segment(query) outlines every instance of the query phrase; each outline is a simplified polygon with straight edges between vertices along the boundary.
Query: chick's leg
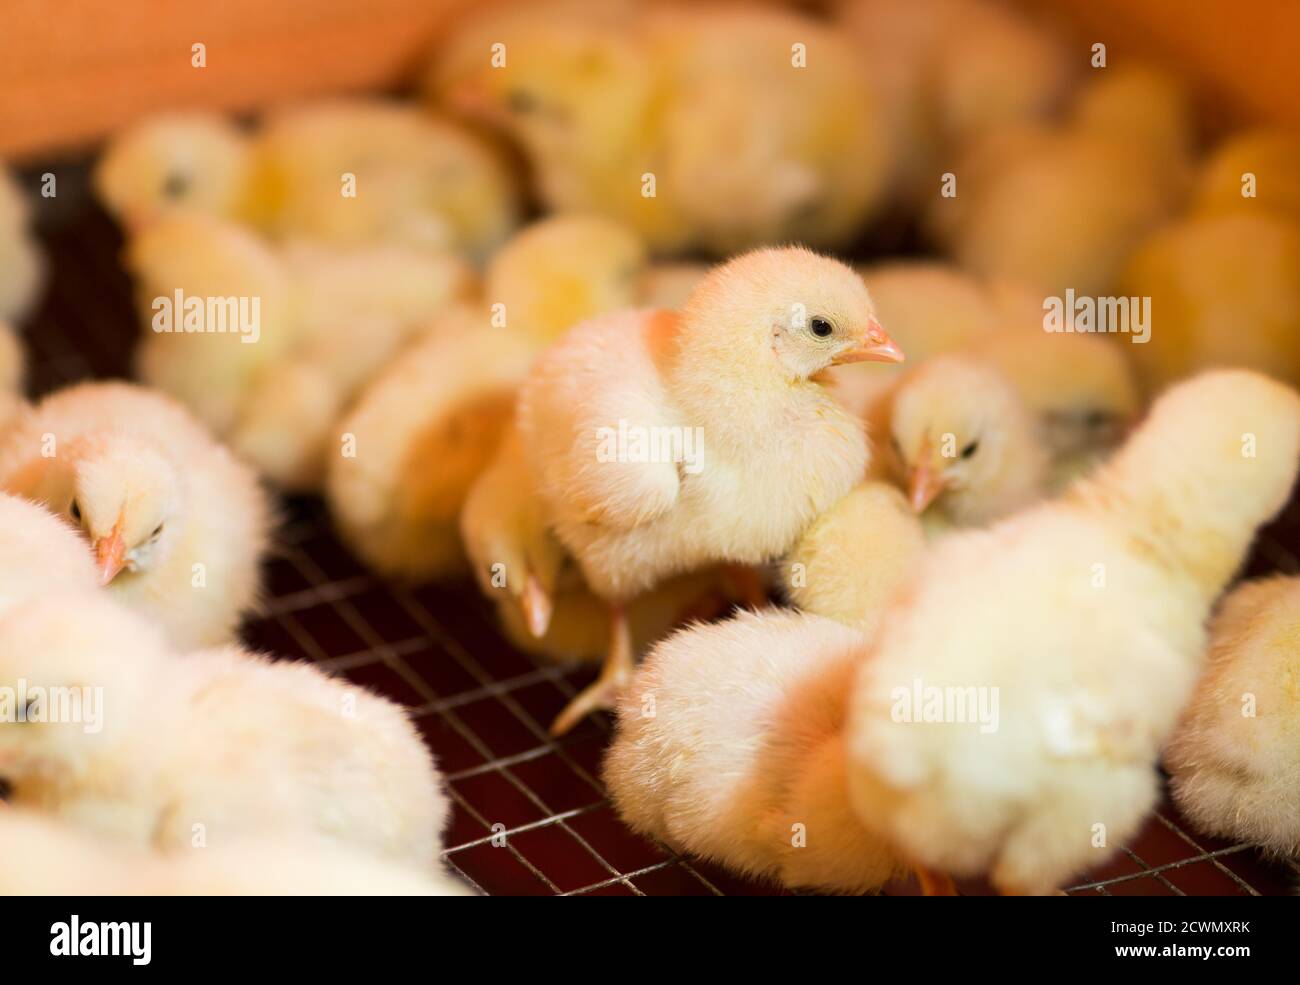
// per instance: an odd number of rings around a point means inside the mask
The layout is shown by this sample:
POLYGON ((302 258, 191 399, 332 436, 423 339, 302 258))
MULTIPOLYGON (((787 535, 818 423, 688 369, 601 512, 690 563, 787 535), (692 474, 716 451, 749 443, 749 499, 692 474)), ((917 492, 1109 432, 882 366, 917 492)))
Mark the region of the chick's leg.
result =
POLYGON ((918 866, 915 870, 917 878, 924 896, 955 896, 959 894, 951 877, 944 873, 918 866))
POLYGON ((631 633, 624 607, 619 603, 610 606, 610 622, 611 638, 609 650, 597 680, 573 699, 553 722, 550 731, 553 736, 559 736, 568 732, 583 718, 595 710, 612 708, 619 693, 631 678, 634 668, 634 660, 631 633))

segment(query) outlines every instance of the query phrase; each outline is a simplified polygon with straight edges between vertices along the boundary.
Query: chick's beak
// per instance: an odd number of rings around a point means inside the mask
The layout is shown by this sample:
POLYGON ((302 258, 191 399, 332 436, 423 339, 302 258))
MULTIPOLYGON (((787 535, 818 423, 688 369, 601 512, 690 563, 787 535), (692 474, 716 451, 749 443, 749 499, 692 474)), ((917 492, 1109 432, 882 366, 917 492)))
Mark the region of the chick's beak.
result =
POLYGON ((99 570, 101 585, 109 585, 125 565, 126 546, 122 534, 123 519, 120 515, 110 534, 97 540, 94 545, 97 566, 99 570))
POLYGON ((904 362, 905 355, 900 347, 884 330, 875 318, 871 318, 868 323, 868 330, 865 339, 861 345, 843 352, 833 359, 834 365, 865 361, 874 361, 894 363, 904 362))
POLYGON ((944 488, 944 479, 942 474, 933 470, 927 462, 923 461, 911 471, 908 492, 910 505, 915 513, 919 515, 940 495, 944 488))

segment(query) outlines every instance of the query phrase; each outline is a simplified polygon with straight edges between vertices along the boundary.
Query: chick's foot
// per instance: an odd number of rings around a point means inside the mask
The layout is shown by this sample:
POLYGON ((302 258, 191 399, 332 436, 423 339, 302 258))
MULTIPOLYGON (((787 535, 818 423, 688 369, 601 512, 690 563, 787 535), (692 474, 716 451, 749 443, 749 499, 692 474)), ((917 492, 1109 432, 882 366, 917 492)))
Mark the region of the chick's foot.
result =
POLYGON ((598 679, 572 699, 551 725, 550 734, 555 737, 564 735, 586 716, 594 711, 613 708, 619 694, 631 678, 635 666, 630 629, 624 607, 615 604, 610 610, 611 644, 598 679))

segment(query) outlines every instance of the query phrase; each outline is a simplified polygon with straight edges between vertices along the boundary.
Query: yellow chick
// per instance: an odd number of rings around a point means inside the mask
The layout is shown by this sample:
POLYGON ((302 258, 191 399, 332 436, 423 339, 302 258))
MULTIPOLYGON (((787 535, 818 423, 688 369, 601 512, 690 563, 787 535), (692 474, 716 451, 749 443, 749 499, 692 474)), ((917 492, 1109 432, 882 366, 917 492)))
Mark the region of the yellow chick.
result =
POLYGON ((1300 690, 1297 686, 1297 652, 1300 648, 1300 578, 1276 577, 1242 584, 1224 599, 1211 625, 1208 664, 1189 707, 1165 754, 1174 801, 1197 829, 1216 836, 1259 845, 1272 854, 1292 858, 1300 853, 1300 789, 1294 781, 1300 768, 1300 742, 1296 739, 1300 716, 1300 690))
POLYGON ((432 99, 510 134, 528 155, 541 200, 550 210, 593 210, 630 224, 657 254, 699 248, 721 255, 766 242, 794 239, 827 248, 849 242, 881 203, 893 152, 876 106, 877 94, 848 45, 834 30, 801 15, 772 9, 573 3, 562 1, 492 10, 462 26, 440 52, 427 84, 432 99))
POLYGON ((495 153, 471 133, 419 109, 380 98, 348 98, 307 104, 273 111, 251 134, 215 114, 189 113, 151 117, 115 136, 95 169, 94 184, 102 203, 128 228, 137 231, 164 215, 186 210, 246 223, 276 237, 300 237, 346 246, 386 243, 452 250, 480 259, 502 241, 516 222, 517 202, 512 180, 495 153))
POLYGON ((550 217, 521 231, 491 259, 481 299, 443 312, 422 340, 405 351, 368 385, 336 427, 342 443, 328 463, 327 494, 339 531, 357 554, 384 574, 413 579, 439 577, 464 569, 457 519, 470 486, 492 458, 504 426, 513 414, 515 393, 536 353, 583 318, 635 304, 645 261, 645 247, 633 233, 608 219, 576 214, 550 217))
POLYGON ((208 847, 172 857, 101 841, 29 810, 0 810, 0 849, 7 861, 0 873, 0 893, 9 896, 460 896, 474 895, 464 884, 445 874, 413 871, 337 844, 303 835, 255 838, 227 847, 208 847))
POLYGON ((100 580, 93 556, 84 541, 66 524, 42 507, 23 498, 0 492, 0 613, 19 608, 28 600, 59 591, 94 591, 100 580))
POLYGON ((31 229, 30 209, 19 186, 6 167, 0 161, 0 322, 21 320, 31 310, 45 281, 45 268, 42 255, 31 229))
POLYGON ((849 268, 800 248, 756 250, 712 269, 680 312, 630 310, 579 324, 537 359, 520 394, 517 426, 547 512, 548 524, 578 563, 588 584, 611 608, 611 644, 601 676, 554 722, 553 731, 563 732, 596 707, 606 707, 631 673, 633 656, 624 609, 627 603, 672 575, 721 563, 752 566, 785 555, 808 524, 845 494, 862 476, 869 456, 862 425, 836 402, 822 375, 834 364, 866 359, 900 361, 903 354, 881 327, 862 281, 849 268))
POLYGON ((127 262, 136 278, 137 309, 149 329, 135 356, 141 379, 185 401, 204 422, 280 486, 293 490, 313 490, 321 484, 335 420, 363 384, 380 370, 437 312, 469 290, 472 273, 463 261, 443 251, 387 244, 343 248, 299 241, 275 245, 234 223, 196 213, 176 213, 153 222, 129 244, 127 262))
POLYGON ((605 760, 603 777, 619 814, 633 830, 666 843, 675 851, 697 855, 749 876, 776 880, 788 887, 848 893, 875 891, 904 869, 898 856, 857 819, 849 802, 843 729, 855 660, 866 640, 859 632, 826 618, 767 609, 681 631, 652 649, 618 700, 618 732, 605 760))
POLYGON ((1238 211, 1219 214, 1194 215, 1167 226, 1147 238, 1128 260, 1118 290, 1125 296, 1150 298, 1149 342, 1130 347, 1142 382, 1153 392, 1173 381, 1209 366, 1233 366, 1253 369, 1295 382, 1300 380, 1300 226, 1275 213, 1238 211))
POLYGON ((1289 130, 1260 128, 1232 135, 1216 147, 1198 171, 1193 198, 1193 211, 1202 214, 1217 214, 1227 212, 1272 212, 1300 223, 1300 136, 1289 130))
POLYGON ((85 383, 48 395, 18 422, 0 444, 0 487, 47 506, 83 534, 94 553, 100 579, 121 601, 158 622, 177 646, 188 648, 222 643, 234 637, 242 617, 258 602, 261 557, 268 540, 271 517, 270 505, 253 472, 214 440, 183 407, 161 394, 123 383, 85 383))
POLYGON ((16 332, 11 326, 0 320, 0 434, 26 405, 23 395, 26 376, 26 358, 22 343, 16 332))
POLYGON ((879 427, 882 470, 906 490, 909 504, 918 515, 927 513, 942 526, 981 526, 1028 505, 1043 494, 1048 460, 1033 418, 1010 383, 993 368, 976 360, 952 356, 926 362, 904 377, 878 413, 879 427))
POLYGON ((427 749, 401 707, 302 663, 274 662, 232 647, 181 655, 167 648, 146 622, 99 593, 51 596, 0 618, 0 681, 4 686, 80 696, 80 715, 62 714, 77 703, 50 704, 38 727, 0 729, 0 765, 16 806, 36 809, 111 839, 172 854, 187 853, 197 842, 221 848, 250 837, 310 833, 425 872, 434 869, 449 808, 427 749))
POLYGON ((1257 530, 1287 502, 1300 460, 1300 394, 1267 378, 1238 370, 1206 373, 1168 391, 1112 460, 1057 501, 1020 513, 987 530, 956 533, 933 546, 864 654, 848 710, 849 795, 862 822, 897 848, 910 865, 955 876, 986 875, 1001 893, 1049 893, 1083 870, 1103 864, 1136 832, 1159 796, 1155 764, 1203 668, 1206 618, 1212 604, 1240 566, 1257 530))
POLYGON ((861 483, 812 523, 780 567, 787 598, 800 609, 859 628, 868 636, 874 633, 894 593, 904 584, 924 551, 925 537, 922 525, 904 495, 892 485, 875 481, 861 483))

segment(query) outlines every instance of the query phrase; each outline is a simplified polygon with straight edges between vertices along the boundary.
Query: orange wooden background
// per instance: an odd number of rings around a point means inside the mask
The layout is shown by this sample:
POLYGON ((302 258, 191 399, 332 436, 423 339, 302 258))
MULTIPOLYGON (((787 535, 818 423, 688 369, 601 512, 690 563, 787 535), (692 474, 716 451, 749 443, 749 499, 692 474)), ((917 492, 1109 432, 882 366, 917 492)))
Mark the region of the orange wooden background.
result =
MULTIPOLYGON (((205 106, 239 110, 318 93, 392 87, 408 79, 441 29, 473 0, 0 0, 0 155, 19 157, 76 149, 126 121, 158 109, 205 106), (207 68, 191 68, 191 44, 207 45, 207 68)), ((1300 123, 1300 0, 1019 0, 1025 6, 1050 9, 1052 16, 1071 25, 1084 50, 1094 40, 1106 41, 1111 52, 1148 51, 1170 55, 1223 104, 1244 115, 1300 123)))

